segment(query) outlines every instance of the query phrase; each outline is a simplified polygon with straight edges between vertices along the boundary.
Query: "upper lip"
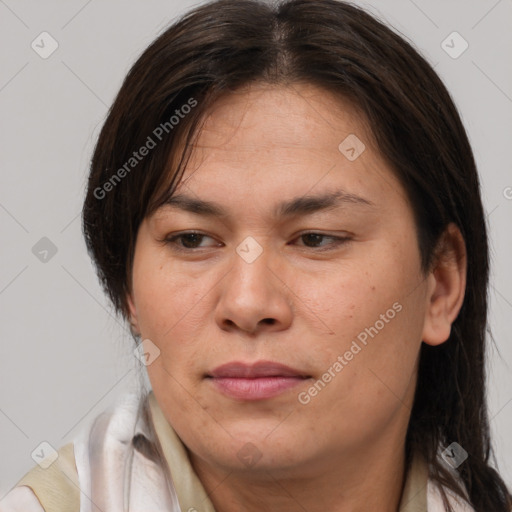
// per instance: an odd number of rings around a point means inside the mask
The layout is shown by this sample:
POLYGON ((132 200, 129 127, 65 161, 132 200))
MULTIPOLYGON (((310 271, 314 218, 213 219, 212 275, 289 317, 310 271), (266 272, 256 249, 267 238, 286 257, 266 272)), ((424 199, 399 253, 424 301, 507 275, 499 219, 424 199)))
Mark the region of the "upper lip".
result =
POLYGON ((230 362, 222 365, 216 368, 207 375, 208 377, 219 378, 248 378, 271 377, 301 377, 305 378, 309 376, 299 370, 290 367, 276 362, 268 361, 260 361, 249 364, 241 362, 230 362))

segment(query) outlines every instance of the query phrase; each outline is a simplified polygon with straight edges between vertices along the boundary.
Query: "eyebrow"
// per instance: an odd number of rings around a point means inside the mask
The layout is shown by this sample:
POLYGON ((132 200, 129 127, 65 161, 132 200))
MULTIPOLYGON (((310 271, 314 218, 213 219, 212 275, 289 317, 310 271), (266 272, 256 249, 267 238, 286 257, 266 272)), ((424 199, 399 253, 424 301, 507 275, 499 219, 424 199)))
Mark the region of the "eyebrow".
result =
MULTIPOLYGON (((342 190, 335 191, 319 195, 307 195, 294 198, 278 203, 275 207, 273 212, 274 218, 286 218, 290 217, 310 214, 320 211, 336 209, 346 204, 352 204, 357 206, 370 207, 375 207, 375 204, 367 199, 342 190)), ((228 211, 223 207, 217 203, 191 197, 184 194, 177 194, 166 201, 163 206, 168 206, 203 216, 214 217, 225 217, 229 216, 228 211)))

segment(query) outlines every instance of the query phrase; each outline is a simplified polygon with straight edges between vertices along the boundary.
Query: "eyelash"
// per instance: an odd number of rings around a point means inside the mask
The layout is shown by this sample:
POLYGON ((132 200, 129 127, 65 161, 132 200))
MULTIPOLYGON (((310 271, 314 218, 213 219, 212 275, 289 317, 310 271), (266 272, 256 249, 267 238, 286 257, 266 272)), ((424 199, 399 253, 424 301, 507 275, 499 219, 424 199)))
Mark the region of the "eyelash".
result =
MULTIPOLYGON (((168 246, 171 246, 172 250, 191 253, 192 252, 197 252, 202 248, 186 248, 177 244, 178 239, 182 239, 188 235, 196 235, 203 238, 213 238, 203 233, 194 231, 187 231, 170 236, 161 241, 163 243, 168 246)), ((307 249, 312 249, 317 251, 315 252, 324 252, 333 250, 339 246, 347 243, 351 241, 351 237, 339 237, 317 232, 309 232, 300 234, 298 238, 310 235, 316 235, 326 239, 334 240, 334 247, 328 248, 322 248, 311 247, 303 246, 307 249)))

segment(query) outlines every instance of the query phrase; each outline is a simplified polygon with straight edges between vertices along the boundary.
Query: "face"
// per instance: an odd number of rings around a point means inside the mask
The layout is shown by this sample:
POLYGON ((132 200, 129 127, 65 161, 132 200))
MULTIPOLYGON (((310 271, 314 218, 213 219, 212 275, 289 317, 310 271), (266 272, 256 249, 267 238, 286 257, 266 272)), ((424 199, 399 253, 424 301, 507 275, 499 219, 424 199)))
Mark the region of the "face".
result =
POLYGON ((428 322, 426 312, 431 283, 422 273, 412 210, 402 186, 373 146, 361 117, 351 105, 312 85, 276 86, 254 84, 219 100, 209 114, 175 195, 182 199, 164 206, 142 222, 137 237, 129 302, 134 326, 161 351, 147 369, 155 395, 166 417, 190 451, 194 460, 227 470, 293 472, 304 474, 379 450, 397 449, 404 439, 414 391, 418 352, 428 322))

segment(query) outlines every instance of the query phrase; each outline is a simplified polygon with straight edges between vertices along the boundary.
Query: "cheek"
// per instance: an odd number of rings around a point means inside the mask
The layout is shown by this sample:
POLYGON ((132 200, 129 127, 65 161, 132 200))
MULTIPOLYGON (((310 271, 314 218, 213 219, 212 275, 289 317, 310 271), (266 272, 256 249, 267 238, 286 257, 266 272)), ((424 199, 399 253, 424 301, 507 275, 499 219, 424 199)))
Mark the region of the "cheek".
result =
POLYGON ((423 299, 423 286, 416 286, 411 293, 411 279, 403 279, 396 274, 392 280, 375 278, 360 286, 352 289, 351 303, 342 303, 344 308, 336 320, 333 316, 336 343, 328 348, 329 359, 326 369, 332 366, 339 356, 344 357, 343 368, 339 374, 343 378, 337 379, 329 394, 325 394, 326 405, 331 402, 342 403, 345 408, 353 411, 356 416, 360 410, 362 422, 365 415, 386 415, 388 410, 401 402, 410 389, 419 352, 424 318, 423 299))
POLYGON ((209 286, 207 280, 191 274, 189 270, 171 266, 169 262, 162 261, 162 258, 148 258, 141 258, 134 267, 134 291, 140 328, 145 336, 157 339, 170 336, 185 328, 190 328, 197 324, 193 320, 204 311, 206 296, 209 286))
POLYGON ((223 350, 215 339, 212 321, 214 299, 218 292, 215 287, 219 285, 219 277, 215 272, 195 274, 188 268, 172 266, 168 263, 144 261, 141 257, 140 268, 145 270, 134 285, 134 291, 137 301, 137 310, 142 336, 151 340, 160 349, 160 357, 146 369, 154 388, 161 386, 168 391, 172 390, 173 400, 187 401, 183 393, 184 386, 189 390, 191 383, 201 380, 206 361, 215 360, 215 352, 223 350))
POLYGON ((376 253, 383 256, 377 260, 362 256, 336 265, 330 265, 325 272, 309 273, 295 273, 292 281, 287 282, 298 299, 293 302, 298 308, 324 322, 323 331, 327 327, 338 335, 350 336, 354 334, 353 329, 362 328, 372 325, 396 303, 407 302, 412 296, 410 292, 418 285, 417 271, 414 262, 400 261, 394 256, 387 258, 383 255, 385 250, 367 252, 374 257, 376 253))
POLYGON ((374 368, 399 388, 404 384, 399 377, 405 373, 401 369, 413 367, 421 339, 425 311, 424 294, 425 282, 418 270, 413 247, 409 256, 403 247, 399 259, 390 246, 389 252, 381 251, 379 261, 354 260, 325 275, 296 278, 294 289, 301 298, 296 304, 305 304, 302 315, 306 315, 312 320, 310 326, 318 326, 315 358, 327 370, 337 359, 347 351, 357 352, 357 356, 349 353, 351 369, 343 373, 358 372, 359 368, 365 369, 366 378, 369 374, 367 367, 374 368))

